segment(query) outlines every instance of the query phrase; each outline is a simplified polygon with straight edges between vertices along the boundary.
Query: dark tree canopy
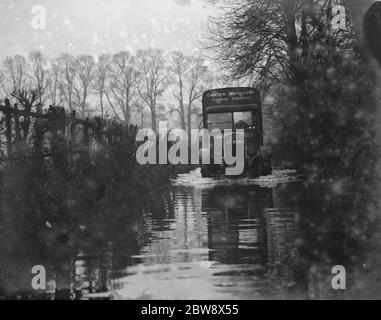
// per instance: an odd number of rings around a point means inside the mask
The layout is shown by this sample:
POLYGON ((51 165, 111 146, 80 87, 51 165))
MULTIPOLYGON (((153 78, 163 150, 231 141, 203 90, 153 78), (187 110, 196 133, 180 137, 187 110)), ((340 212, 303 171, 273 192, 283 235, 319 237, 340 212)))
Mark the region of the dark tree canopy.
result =
POLYGON ((331 25, 334 18, 334 6, 340 4, 338 1, 290 0, 266 0, 244 1, 235 0, 229 4, 221 6, 221 15, 212 19, 208 29, 206 47, 214 52, 216 60, 230 69, 236 78, 248 77, 258 84, 264 86, 271 85, 275 83, 289 83, 289 81, 302 81, 310 76, 317 68, 321 67, 321 60, 334 45, 338 49, 344 49, 353 46, 352 35, 349 19, 344 19, 343 23, 348 28, 336 28, 331 25))

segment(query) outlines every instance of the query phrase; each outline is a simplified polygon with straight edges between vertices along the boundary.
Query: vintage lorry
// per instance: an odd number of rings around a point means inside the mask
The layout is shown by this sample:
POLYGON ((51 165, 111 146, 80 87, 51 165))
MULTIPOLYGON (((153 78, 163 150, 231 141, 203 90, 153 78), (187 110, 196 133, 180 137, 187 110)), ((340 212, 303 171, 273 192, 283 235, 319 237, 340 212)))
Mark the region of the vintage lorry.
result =
MULTIPOLYGON (((204 93, 202 98, 203 110, 203 128, 212 131, 217 128, 222 131, 231 130, 233 137, 233 147, 240 143, 244 145, 244 154, 245 168, 243 176, 254 177, 272 175, 272 165, 271 161, 272 153, 271 147, 264 145, 264 138, 262 118, 262 111, 261 94, 257 89, 248 87, 238 87, 236 88, 226 88, 210 90, 204 93), (237 134, 237 130, 244 131, 244 136, 237 134)), ((217 164, 213 160, 214 150, 213 152, 214 145, 213 140, 209 150, 203 150, 203 152, 210 152, 211 159, 210 164, 201 164, 202 177, 214 177, 225 174, 225 162, 217 164)))

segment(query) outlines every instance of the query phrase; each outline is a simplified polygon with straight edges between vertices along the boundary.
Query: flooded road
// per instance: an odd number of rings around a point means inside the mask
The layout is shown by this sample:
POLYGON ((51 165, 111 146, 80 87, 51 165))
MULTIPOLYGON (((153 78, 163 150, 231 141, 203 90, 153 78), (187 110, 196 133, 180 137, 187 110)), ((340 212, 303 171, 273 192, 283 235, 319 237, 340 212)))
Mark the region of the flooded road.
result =
POLYGON ((271 299, 284 297, 284 287, 291 287, 296 280, 292 274, 298 253, 295 248, 299 215, 297 209, 289 206, 288 197, 284 192, 292 190, 294 185, 298 183, 294 172, 276 172, 274 176, 255 180, 202 179, 199 169, 188 174, 180 175, 171 185, 143 198, 135 207, 127 209, 128 221, 118 221, 112 229, 112 237, 107 245, 100 250, 93 243, 79 251, 75 259, 63 269, 59 262, 61 271, 57 273, 57 268, 51 267, 51 279, 49 283, 52 294, 59 283, 64 287, 69 285, 82 298, 143 299, 271 299))
MULTIPOLYGON (((81 226, 78 234, 58 237, 59 241, 47 258, 48 280, 48 298, 69 299, 207 299, 216 300, 287 299, 327 299, 376 298, 381 296, 380 275, 380 247, 377 241, 370 242, 363 234, 365 229, 358 228, 358 233, 353 236, 353 218, 330 213, 325 216, 313 214, 321 204, 316 204, 312 211, 306 210, 300 181, 294 171, 275 171, 273 176, 252 180, 202 179, 199 169, 188 174, 180 175, 171 185, 138 200, 135 206, 122 206, 115 219, 106 219, 81 226), (344 265, 348 274, 346 291, 336 291, 332 289, 332 268, 336 265, 344 265)), ((368 233, 372 225, 366 216, 358 222, 364 224, 368 233)), ((14 266, 21 269, 20 258, 14 266)))
MULTIPOLYGON (((162 190, 167 199, 162 211, 144 212, 145 219, 141 227, 148 236, 138 255, 132 256, 133 264, 124 270, 124 275, 112 282, 115 287, 114 293, 118 298, 137 299, 141 298, 158 299, 247 299, 282 297, 283 293, 278 281, 272 281, 277 277, 281 278, 288 275, 275 274, 278 267, 282 265, 292 269, 292 260, 297 258, 294 246, 297 235, 297 223, 299 215, 296 209, 288 208, 286 199, 278 194, 278 188, 263 187, 263 184, 270 184, 276 182, 269 179, 251 184, 249 180, 231 181, 216 181, 199 178, 199 171, 178 178, 172 187, 162 190)), ((286 280, 288 286, 294 281, 291 276, 286 280)), ((283 179, 288 176, 278 176, 283 179)), ((281 270, 286 273, 292 271, 281 270)))
MULTIPOLYGON (((188 174, 179 176, 172 185, 144 198, 134 210, 137 218, 129 232, 122 228, 114 234, 115 242, 111 243, 107 256, 83 259, 78 258, 73 267, 75 288, 82 290, 80 296, 89 298, 134 299, 223 299, 227 300, 242 299, 297 299, 350 298, 357 297, 359 287, 357 283, 364 283, 365 263, 359 263, 351 256, 356 253, 346 239, 342 238, 343 231, 336 223, 322 234, 316 218, 300 211, 299 205, 303 200, 300 195, 300 185, 294 171, 278 171, 272 176, 253 180, 201 179, 199 169, 188 174), (339 292, 332 290, 332 267, 344 260, 352 275, 348 280, 354 290, 339 292)), ((376 295, 380 292, 376 284, 376 295)), ((367 260, 364 255, 359 261, 367 260)))

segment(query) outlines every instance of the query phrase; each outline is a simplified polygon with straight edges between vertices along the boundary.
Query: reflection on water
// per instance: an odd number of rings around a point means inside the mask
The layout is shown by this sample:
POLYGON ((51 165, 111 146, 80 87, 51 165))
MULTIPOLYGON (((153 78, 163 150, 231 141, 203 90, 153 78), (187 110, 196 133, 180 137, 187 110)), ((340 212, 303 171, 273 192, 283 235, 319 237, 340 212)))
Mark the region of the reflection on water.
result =
MULTIPOLYGON (((293 273, 298 262, 298 251, 296 247, 298 211, 287 206, 287 197, 277 191, 285 192, 284 187, 268 188, 255 185, 231 183, 227 185, 209 182, 205 185, 186 185, 182 176, 182 185, 174 185, 144 200, 137 216, 136 234, 140 247, 139 251, 131 256, 131 263, 123 268, 113 272, 104 283, 108 283, 108 291, 114 298, 123 299, 244 299, 269 298, 281 298, 292 284, 296 283, 293 273)), ((84 260, 76 261, 77 279, 83 278, 80 285, 76 289, 86 293, 95 292, 102 287, 101 267, 97 258, 91 261, 93 274, 88 266, 83 268, 84 260), (88 284, 90 275, 94 284, 88 284)), ((292 184, 287 184, 286 188, 288 192, 292 192, 292 184)))
MULTIPOLYGON (((201 179, 198 171, 179 177, 172 186, 161 190, 143 199, 134 207, 124 208, 120 218, 113 221, 103 221, 102 236, 95 237, 82 228, 82 233, 63 248, 57 246, 56 255, 48 256, 49 272, 49 296, 58 299, 269 299, 294 298, 298 299, 317 298, 342 298, 343 294, 334 292, 330 286, 332 265, 323 264, 325 254, 333 248, 329 247, 332 238, 320 239, 316 217, 308 217, 301 209, 300 184, 292 176, 292 172, 278 172, 272 177, 256 180, 219 180, 201 179)), ((345 247, 345 241, 339 237, 334 238, 335 248, 345 247)), ((351 274, 359 273, 352 259, 351 274)), ((331 257, 339 256, 338 251, 333 251, 331 257)), ((327 225, 324 230, 334 230, 327 225)))

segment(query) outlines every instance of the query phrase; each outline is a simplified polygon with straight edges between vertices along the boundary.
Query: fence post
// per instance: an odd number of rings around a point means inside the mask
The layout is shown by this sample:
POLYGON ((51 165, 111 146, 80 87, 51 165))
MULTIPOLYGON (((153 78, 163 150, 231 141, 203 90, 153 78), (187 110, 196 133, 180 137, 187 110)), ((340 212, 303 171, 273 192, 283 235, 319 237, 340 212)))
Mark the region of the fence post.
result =
POLYGON ((75 136, 76 126, 75 122, 76 116, 76 111, 74 110, 70 113, 69 117, 68 130, 68 139, 67 137, 68 145, 68 150, 69 154, 68 157, 69 161, 69 165, 71 166, 73 162, 73 153, 74 149, 73 147, 75 144, 75 136))
POLYGON ((21 142, 21 138, 20 125, 18 111, 18 105, 16 104, 14 104, 15 116, 15 128, 16 140, 16 144, 19 144, 21 142))
POLYGON ((11 113, 12 111, 9 99, 6 99, 5 102, 5 116, 6 136, 7 156, 9 158, 10 158, 12 154, 12 128, 11 113))
POLYGON ((86 118, 83 127, 84 125, 84 142, 86 150, 89 150, 90 139, 90 135, 89 131, 90 123, 89 118, 86 118))

